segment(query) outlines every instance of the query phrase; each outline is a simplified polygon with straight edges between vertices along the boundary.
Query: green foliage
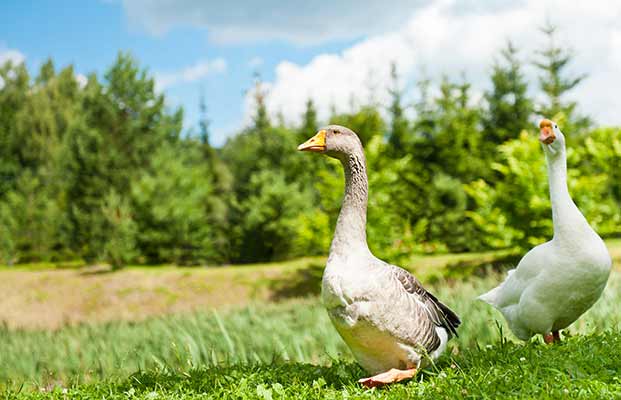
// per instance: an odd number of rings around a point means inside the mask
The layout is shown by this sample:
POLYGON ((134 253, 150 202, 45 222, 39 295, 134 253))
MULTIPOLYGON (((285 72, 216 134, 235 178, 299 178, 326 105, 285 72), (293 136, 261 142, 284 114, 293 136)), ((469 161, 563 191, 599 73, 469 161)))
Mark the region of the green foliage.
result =
POLYGON ((219 217, 227 211, 210 201, 216 189, 207 163, 201 163, 201 153, 197 147, 185 146, 161 147, 151 161, 151 171, 141 176, 132 186, 130 195, 134 210, 137 227, 137 244, 145 261, 149 263, 161 263, 194 264, 225 260, 227 248, 218 235, 227 220, 219 217))
POLYGON ((491 78, 492 88, 484 94, 487 107, 483 120, 485 135, 485 143, 489 145, 490 159, 495 159, 495 147, 510 139, 515 139, 521 131, 531 128, 530 117, 533 111, 533 104, 528 94, 528 84, 522 70, 521 63, 517 56, 519 52, 509 40, 505 48, 501 50, 501 61, 496 60, 493 66, 491 78))
POLYGON ((0 66, 0 202, 0 256, 8 263, 76 258, 89 262, 109 262, 117 267, 129 263, 163 263, 200 264, 263 261, 327 253, 343 193, 342 166, 326 157, 299 153, 294 149, 324 124, 344 124, 358 133, 366 149, 370 187, 368 215, 370 244, 377 254, 396 262, 407 259, 412 253, 477 251, 492 248, 527 247, 549 237, 551 224, 543 156, 535 140, 517 136, 531 126, 534 108, 557 121, 568 137, 570 186, 574 199, 594 227, 605 236, 619 235, 621 223, 618 129, 588 129, 589 121, 578 114, 576 103, 566 97, 584 78, 567 76, 573 54, 555 43, 555 27, 543 28, 548 43, 535 62, 545 100, 535 108, 516 48, 509 42, 500 52, 490 71, 491 88, 477 102, 467 79, 419 80, 414 95, 401 88, 399 73, 393 64, 388 88, 391 102, 384 107, 370 103, 341 114, 334 112, 329 121, 319 121, 315 104, 309 99, 299 125, 287 126, 281 114, 272 122, 266 105, 269 94, 258 75, 252 92, 256 107, 251 122, 220 149, 210 146, 209 122, 204 96, 200 100, 199 132, 182 135, 182 110, 167 109, 164 96, 155 91, 153 78, 129 55, 122 52, 102 76, 91 74, 85 87, 79 85, 72 66, 58 68, 49 59, 32 78, 23 64, 0 66), (414 117, 406 113, 408 98, 414 98, 414 117))
POLYGON ((18 260, 16 252, 16 245, 15 241, 17 236, 18 227, 13 212, 12 204, 17 202, 11 194, 6 197, 4 202, 0 202, 0 261, 5 264, 11 266, 18 260))
POLYGON ((390 121, 389 142, 396 155, 403 155, 408 138, 408 122, 405 117, 402 102, 403 93, 401 89, 396 64, 392 63, 391 66, 391 87, 389 91, 392 99, 389 107, 390 121))
MULTIPOLYGON (((287 183, 284 174, 267 170, 258 172, 251 177, 249 184, 249 196, 241 203, 240 212, 244 217, 241 229, 240 261, 283 259, 293 254, 298 255, 294 251, 294 242, 300 243, 298 235, 299 229, 308 229, 308 226, 300 226, 299 223, 307 205, 307 200, 310 196, 295 183, 287 183)), ((301 251, 307 250, 306 245, 301 251)))
POLYGON ((498 147, 499 161, 490 166, 500 176, 493 186, 484 180, 478 180, 466 186, 467 191, 477 205, 476 211, 468 213, 484 234, 485 243, 491 247, 501 248, 515 245, 527 248, 545 241, 551 238, 552 226, 549 197, 547 189, 547 179, 544 155, 536 138, 523 131, 518 139, 506 143, 498 147))
POLYGON ((435 163, 437 169, 441 170, 450 175, 466 182, 481 176, 486 170, 481 155, 481 150, 483 138, 479 128, 480 120, 480 109, 470 106, 470 85, 466 82, 458 84, 445 79, 440 86, 441 94, 437 101, 437 109, 435 117, 435 130, 432 134, 435 148, 430 162, 435 163))
POLYGON ((296 139, 301 143, 305 141, 318 130, 317 112, 313 101, 310 98, 306 103, 306 107, 302 119, 302 123, 299 129, 299 134, 296 139))
POLYGON ((29 98, 29 91, 30 77, 24 64, 20 64, 16 66, 12 65, 10 61, 0 67, 0 77, 4 83, 0 93, 0 196, 6 193, 13 188, 21 169, 21 162, 19 154, 20 140, 22 133, 17 130, 18 116, 24 115, 23 111, 29 98))
MULTIPOLYGON (((528 248, 548 240, 552 237, 552 221, 545 158, 535 135, 523 131, 519 138, 499 146, 500 159, 491 166, 498 173, 499 179, 492 184, 482 180, 475 181, 466 186, 467 193, 474 199, 477 209, 468 213, 469 217, 476 223, 483 233, 482 237, 487 247, 496 248, 504 248, 512 246, 528 248)), ((588 136, 577 141, 570 141, 568 151, 568 187, 573 199, 592 226, 602 235, 609 236, 618 233, 619 219, 619 201, 615 191, 618 187, 618 181, 615 176, 620 157, 620 133, 618 129, 598 129, 588 136)))
POLYGON ((618 235, 621 222, 621 128, 598 128, 576 141, 575 148, 571 161, 581 173, 574 178, 576 191, 574 199, 591 224, 600 234, 608 236, 618 235))
POLYGON ((95 261, 101 256, 105 242, 105 218, 103 214, 103 201, 109 189, 109 180, 106 175, 113 173, 105 157, 105 145, 102 135, 95 129, 87 127, 81 120, 78 125, 71 127, 66 138, 66 150, 67 154, 64 160, 65 185, 67 196, 67 213, 69 224, 70 243, 73 250, 84 257, 88 261, 95 261))
POLYGON ((127 201, 117 193, 111 190, 103 201, 103 214, 105 218, 107 238, 103 246, 103 259, 109 263, 115 269, 121 267, 133 260, 137 256, 136 243, 137 227, 132 215, 132 211, 127 201))

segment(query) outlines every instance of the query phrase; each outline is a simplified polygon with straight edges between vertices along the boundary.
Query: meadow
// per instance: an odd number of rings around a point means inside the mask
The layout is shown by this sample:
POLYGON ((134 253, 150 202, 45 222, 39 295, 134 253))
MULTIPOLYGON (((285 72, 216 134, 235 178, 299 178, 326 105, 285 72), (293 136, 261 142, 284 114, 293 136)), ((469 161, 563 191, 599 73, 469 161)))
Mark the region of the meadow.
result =
MULTIPOLYGON (((451 256, 419 258, 410 265, 425 277, 425 264, 451 275, 455 265, 468 266, 473 269, 470 277, 438 279, 430 288, 458 312, 464 322, 448 353, 412 382, 378 390, 367 391, 357 385, 356 380, 364 374, 334 330, 316 295, 321 271, 316 260, 223 269, 182 269, 185 278, 209 281, 226 294, 228 281, 253 288, 247 291, 233 290, 229 296, 237 296, 237 302, 222 302, 210 308, 203 306, 188 312, 147 317, 141 320, 99 322, 86 320, 52 328, 14 327, 7 320, 0 330, 0 377, 8 398, 274 398, 401 398, 425 395, 430 398, 562 398, 621 398, 621 335, 621 314, 617 305, 621 303, 621 240, 607 242, 615 261, 615 269, 602 299, 565 333, 565 341, 559 345, 547 346, 536 340, 523 344, 514 341, 497 312, 473 299, 502 278, 489 262, 473 267, 472 260, 451 256), (239 284, 243 268, 247 268, 248 279, 239 284), (269 284, 259 277, 270 276, 269 284)), ((134 283, 167 273, 166 269, 133 268, 100 276, 107 278, 116 274, 131 274, 134 283)), ((24 274, 46 274, 43 282, 50 282, 50 271, 29 266, 17 272, 24 274)), ((17 271, 4 269, 0 273, 6 276, 17 271)), ((186 290, 192 285, 169 290, 186 290)), ((163 291, 156 286, 152 288, 157 294, 163 291)), ((104 294, 90 291, 95 297, 104 294)))
MULTIPOLYGON (((226 398, 237 399, 340 398, 621 398, 621 133, 618 118, 604 118, 606 99, 596 92, 597 102, 585 95, 604 82, 606 68, 588 68, 604 59, 576 52, 547 14, 537 37, 493 17, 494 26, 508 29, 501 47, 498 35, 459 49, 469 61, 462 65, 434 55, 429 73, 418 62, 436 51, 418 51, 417 34, 372 40, 371 50, 388 41, 395 51, 353 63, 367 46, 343 47, 351 40, 343 37, 326 58, 297 47, 292 59, 280 38, 262 68, 239 69, 244 63, 219 44, 209 61, 222 64, 222 72, 202 62, 174 71, 173 62, 190 62, 159 43, 145 53, 136 48, 144 39, 115 41, 114 24, 77 17, 65 25, 51 10, 76 12, 77 7, 38 7, 15 14, 16 41, 36 38, 35 51, 19 50, 0 33, 0 383, 5 398, 226 398), (327 124, 343 125, 355 131, 364 149, 368 176, 367 232, 374 255, 412 270, 422 283, 460 315, 464 323, 444 356, 410 382, 368 392, 355 382, 364 375, 332 326, 319 300, 320 282, 343 197, 343 169, 337 160, 298 153, 297 146, 327 124), (535 122, 542 117, 553 119, 566 137, 567 184, 573 200, 596 231, 606 240, 616 264, 608 288, 598 304, 565 332, 563 343, 546 347, 539 338, 527 343, 516 342, 497 311, 474 299, 499 282, 525 251, 553 236, 546 162, 535 122), (299 74, 299 82, 285 82, 287 95, 308 96, 305 103, 278 108, 279 81, 288 69, 299 74), (64 46, 49 22, 85 41, 89 54, 64 46), (313 91, 295 90, 309 76, 302 60, 312 66, 342 60, 311 79, 313 91), (369 66, 363 95, 350 84, 369 66), (106 46, 97 46, 92 32, 105 26, 106 46), (244 115, 235 116, 232 98, 243 99, 244 115), (79 21, 89 21, 89 35, 75 35, 79 21), (591 71, 595 76, 581 92, 573 92, 591 71), (357 73, 341 75, 341 66, 351 65, 357 73), (28 26, 27 21, 36 15, 47 22, 28 26), (482 74, 466 74, 475 64, 482 74), (216 121, 232 118, 226 129, 216 121), (162 65, 153 56, 157 53, 166 59, 162 65), (417 49, 414 59, 404 49, 417 49)), ((445 31, 424 14, 441 41, 452 48, 473 25, 479 38, 486 17, 445 31)), ((246 55, 256 61, 266 48, 252 44, 246 55)), ((473 17, 444 2, 437 9, 473 17)), ((192 41, 171 40, 175 49, 190 49, 192 41)), ((572 33, 585 18, 569 18, 572 33)), ((374 7, 350 7, 352 13, 374 7)), ((617 54, 602 47, 597 54, 617 54)), ((590 16, 580 7, 574 15, 590 16)), ((269 24, 287 30, 287 23, 269 24)), ((335 28, 334 19, 320 18, 335 28)))

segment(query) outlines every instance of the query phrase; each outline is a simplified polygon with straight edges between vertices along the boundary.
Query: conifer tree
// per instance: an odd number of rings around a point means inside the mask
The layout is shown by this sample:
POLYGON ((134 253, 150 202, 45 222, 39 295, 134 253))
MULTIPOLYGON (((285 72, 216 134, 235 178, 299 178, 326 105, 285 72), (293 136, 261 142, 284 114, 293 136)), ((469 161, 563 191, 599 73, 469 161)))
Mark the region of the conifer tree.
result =
POLYGON ((494 62, 491 76, 492 88, 484 93, 484 98, 487 106, 482 121, 485 132, 486 144, 492 146, 502 143, 509 139, 517 138, 520 132, 531 127, 529 119, 533 111, 533 104, 528 95, 528 84, 522 71, 521 63, 518 57, 518 49, 508 40, 505 46, 500 53, 501 59, 494 62))
POLYGON ((560 117, 565 121, 560 121, 563 125, 565 132, 575 133, 589 127, 591 123, 588 117, 580 115, 577 110, 577 102, 567 99, 567 94, 586 78, 586 74, 572 76, 567 73, 567 68, 573 58, 572 51, 557 44, 557 27, 548 21, 541 29, 547 40, 547 46, 542 50, 537 52, 538 58, 533 63, 540 73, 539 78, 540 88, 546 97, 545 101, 538 105, 537 112, 547 118, 556 118, 560 117))
POLYGON ((397 68, 395 63, 392 63, 390 75, 391 77, 391 86, 389 89, 389 93, 391 97, 391 102, 389 107, 390 123, 389 141, 394 156, 403 155, 406 150, 406 146, 408 131, 408 122, 404 114, 404 110, 402 104, 403 93, 400 87, 399 78, 397 68))
POLYGON ((263 84, 260 76, 257 72, 255 75, 255 83, 253 92, 253 96, 255 103, 256 108, 255 113, 253 117, 254 129, 265 134, 265 130, 269 128, 271 124, 269 119, 266 105, 265 100, 266 100, 267 92, 263 86, 263 84))
POLYGON ((318 129, 317 111, 313 100, 310 98, 306 100, 305 109, 302 119, 302 123, 300 127, 299 132, 297 139, 301 142, 307 139, 318 129))
POLYGON ((207 107, 205 99, 204 93, 201 92, 199 102, 199 111, 200 115, 199 124, 199 135, 200 141, 203 146, 210 147, 210 131, 209 133, 210 122, 207 116, 207 107))

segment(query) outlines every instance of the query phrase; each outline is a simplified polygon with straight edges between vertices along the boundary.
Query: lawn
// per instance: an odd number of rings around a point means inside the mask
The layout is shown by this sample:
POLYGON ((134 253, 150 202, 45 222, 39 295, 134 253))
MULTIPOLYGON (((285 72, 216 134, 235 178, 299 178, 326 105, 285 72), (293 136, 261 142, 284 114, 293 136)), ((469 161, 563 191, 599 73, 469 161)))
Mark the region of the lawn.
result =
MULTIPOLYGON (((41 303, 53 300, 59 314, 70 315, 76 295, 97 313, 126 299, 136 307, 133 314, 99 318, 85 312, 81 319, 38 327, 6 319, 13 314, 4 314, 5 324, 0 330, 0 380, 9 391, 6 397, 109 398, 306 398, 403 398, 423 395, 427 398, 505 398, 529 396, 536 398, 621 398, 621 338, 621 281, 620 260, 621 240, 607 243, 615 259, 616 267, 604 296, 592 309, 569 329, 569 337, 560 345, 546 346, 536 341, 525 345, 514 343, 498 313, 473 298, 501 280, 501 274, 491 271, 492 260, 477 266, 472 258, 437 256, 428 260, 450 277, 458 268, 487 269, 488 275, 438 280, 430 288, 459 313, 463 320, 459 338, 452 341, 451 351, 413 382, 368 392, 357 386, 355 380, 364 374, 353 362, 351 355, 332 327, 316 296, 322 259, 306 259, 288 263, 226 268, 181 269, 169 267, 161 269, 133 268, 119 272, 66 269, 55 271, 26 268, 1 271, 3 290, 30 280, 30 290, 43 287, 60 292, 42 299, 22 290, 23 303, 10 296, 14 304, 41 303), (170 307, 155 307, 140 315, 140 308, 150 300, 165 296, 169 295, 170 307), (109 292, 110 279, 134 293, 114 301, 100 297, 120 292, 118 286, 109 292), (192 297, 212 296, 213 302, 184 303, 192 297), (74 300, 61 302, 63 296, 74 300), (84 289, 95 286, 101 291, 84 289)), ((421 257, 411 268, 420 271, 426 264, 421 257)))

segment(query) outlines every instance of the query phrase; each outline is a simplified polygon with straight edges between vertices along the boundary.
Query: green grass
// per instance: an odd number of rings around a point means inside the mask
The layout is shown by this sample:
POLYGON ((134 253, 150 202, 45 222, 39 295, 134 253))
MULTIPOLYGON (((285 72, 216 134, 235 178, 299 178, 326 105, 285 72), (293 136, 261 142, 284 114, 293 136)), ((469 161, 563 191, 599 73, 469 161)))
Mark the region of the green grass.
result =
MULTIPOLYGON (((287 398, 293 393, 307 393, 301 398, 315 398, 319 384, 328 396, 366 395, 354 382, 364 373, 353 363, 351 354, 335 332, 317 298, 289 300, 276 304, 258 304, 225 312, 202 312, 185 315, 154 318, 135 323, 125 322, 68 327, 55 331, 33 331, 0 329, 0 378, 13 391, 23 386, 22 396, 38 396, 32 388, 57 388, 59 399, 63 388, 69 388, 76 396, 99 397, 104 392, 119 396, 129 390, 147 398, 152 391, 165 397, 188 396, 204 390, 214 398, 234 398, 233 394, 238 388, 248 398, 261 398, 258 392, 272 390, 273 399, 282 390, 287 398), (243 378, 246 386, 241 390, 237 381, 243 378), (292 378, 293 384, 282 378, 282 373, 292 378), (133 375, 137 371, 150 371, 133 375)), ((590 396, 596 390, 619 390, 619 382, 608 376, 609 357, 621 358, 621 345, 618 333, 621 329, 621 273, 614 272, 604 296, 596 306, 571 327, 571 333, 615 332, 596 336, 571 338, 567 343, 552 348, 536 343, 523 346, 502 342, 500 332, 505 326, 496 324, 501 315, 473 298, 497 282, 500 277, 476 278, 435 287, 435 292, 458 312, 463 320, 459 338, 452 342, 452 361, 448 355, 437 366, 420 377, 422 383, 397 386, 381 393, 385 397, 444 392, 452 399, 458 389, 479 398, 492 395, 494 387, 490 382, 506 380, 506 395, 516 394, 525 383, 515 374, 532 373, 531 391, 549 384, 549 394, 567 387, 569 391, 585 389, 590 396), (521 383, 513 392, 510 382, 521 383), (599 362, 608 363, 599 371, 599 362), (581 362, 575 354, 587 357, 581 362)))
MULTIPOLYGON (((618 269, 621 241, 608 242, 617 266, 602 299, 569 329, 567 339, 561 345, 547 346, 536 340, 526 344, 514 343, 499 313, 474 298, 503 279, 493 272, 485 277, 461 279, 462 271, 482 268, 471 256, 437 256, 427 261, 459 279, 440 280, 429 288, 459 313, 464 323, 459 329, 460 337, 451 342, 450 350, 432 367, 421 373, 414 381, 379 390, 365 391, 355 381, 365 374, 354 362, 348 349, 337 335, 316 296, 321 270, 319 260, 308 259, 280 265, 272 264, 233 268, 234 274, 226 270, 184 269, 182 274, 205 276, 222 273, 220 291, 228 291, 227 276, 239 284, 270 287, 272 302, 258 301, 247 306, 148 318, 139 322, 116 322, 67 326, 57 330, 26 330, 0 326, 0 387, 7 390, 5 398, 233 398, 237 399, 342 398, 577 398, 621 398, 621 273, 618 269), (291 297, 300 294, 310 296, 302 299, 291 297)), ((159 274, 178 273, 166 266, 167 271, 132 269, 132 279, 159 274)), ((28 274, 43 273, 39 271, 24 271, 28 274)))
POLYGON ((413 381, 379 389, 365 390, 355 382, 364 372, 353 363, 336 362, 329 366, 293 363, 249 364, 208 368, 194 367, 182 372, 163 369, 136 373, 127 378, 46 390, 6 393, 5 398, 37 398, 173 399, 201 398, 206 399, 353 399, 395 399, 414 398, 437 399, 521 399, 525 398, 548 399, 598 399, 621 398, 621 336, 616 332, 607 332, 589 336, 570 337, 560 344, 549 346, 534 341, 524 345, 503 341, 478 349, 469 349, 458 355, 444 356, 435 365, 419 374, 413 381))

